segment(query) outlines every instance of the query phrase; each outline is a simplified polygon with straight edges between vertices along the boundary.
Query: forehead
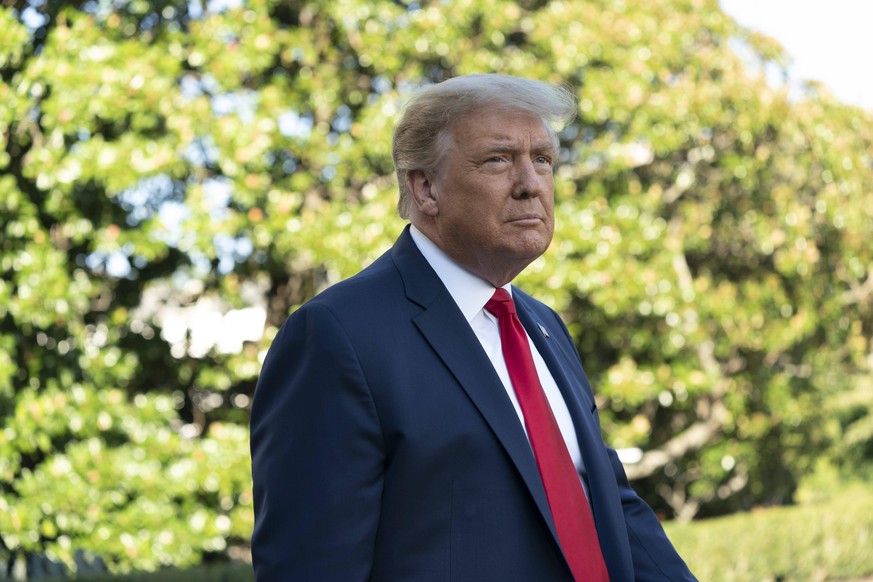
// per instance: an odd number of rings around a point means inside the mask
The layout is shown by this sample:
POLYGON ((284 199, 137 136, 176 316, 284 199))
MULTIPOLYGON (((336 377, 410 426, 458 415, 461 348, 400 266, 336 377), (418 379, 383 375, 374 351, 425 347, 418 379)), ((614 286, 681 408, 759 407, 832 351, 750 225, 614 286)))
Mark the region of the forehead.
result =
POLYGON ((504 109, 480 109, 467 114, 456 121, 452 132, 457 142, 478 145, 483 145, 507 143, 507 144, 523 142, 538 148, 553 148, 553 141, 550 133, 544 121, 536 114, 518 109, 504 109))

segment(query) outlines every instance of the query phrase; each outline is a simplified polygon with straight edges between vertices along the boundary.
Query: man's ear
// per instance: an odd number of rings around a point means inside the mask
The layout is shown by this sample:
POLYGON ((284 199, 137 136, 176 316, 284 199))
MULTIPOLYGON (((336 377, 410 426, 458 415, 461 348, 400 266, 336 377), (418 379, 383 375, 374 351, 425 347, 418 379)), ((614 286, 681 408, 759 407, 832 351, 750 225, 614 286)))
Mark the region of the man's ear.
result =
POLYGON ((407 190, 411 195, 415 206, 419 212, 428 217, 435 217, 438 213, 438 202, 433 182, 426 172, 422 170, 409 170, 406 175, 407 190))

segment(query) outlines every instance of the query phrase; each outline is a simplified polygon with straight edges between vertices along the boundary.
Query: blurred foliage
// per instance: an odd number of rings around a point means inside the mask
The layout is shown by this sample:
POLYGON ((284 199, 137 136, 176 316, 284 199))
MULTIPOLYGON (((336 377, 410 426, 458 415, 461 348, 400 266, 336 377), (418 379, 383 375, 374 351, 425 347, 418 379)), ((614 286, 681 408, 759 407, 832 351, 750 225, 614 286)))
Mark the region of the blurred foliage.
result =
POLYGON ((10 552, 45 553, 47 559, 72 565, 78 550, 118 565, 120 569, 152 570, 164 564, 191 565, 201 562, 203 552, 225 553, 229 542, 244 543, 252 526, 247 430, 239 425, 212 423, 208 436, 197 440, 185 439, 172 429, 175 410, 170 397, 139 394, 129 404, 123 392, 116 389, 93 390, 77 384, 69 390, 46 389, 21 398, 13 419, 0 436, 0 448, 5 483, 11 484, 15 495, 0 496, 0 527, 4 545, 10 552), (35 455, 42 460, 33 467, 26 466, 35 455))
POLYGON ((75 568, 75 550, 97 553, 115 570, 194 564, 210 553, 240 555, 251 530, 251 497, 245 425, 261 358, 287 314, 322 288, 357 271, 389 246, 400 230, 390 152, 390 132, 404 101, 421 85, 468 72, 501 72, 568 84, 579 94, 579 120, 562 134, 564 164, 558 169, 556 243, 517 283, 565 314, 599 398, 605 437, 614 447, 642 449, 643 459, 627 468, 638 489, 660 513, 685 519, 786 502, 825 465, 838 477, 870 473, 873 457, 873 244, 873 115, 838 102, 817 84, 796 95, 777 82, 786 58, 775 42, 737 27, 712 0, 586 1, 463 0, 410 2, 385 0, 31 1, 0 0, 0 347, 0 559, 11 560, 41 550, 75 568), (262 340, 247 337, 238 327, 265 321, 262 340), (190 315, 202 306, 212 326, 204 333, 190 315))

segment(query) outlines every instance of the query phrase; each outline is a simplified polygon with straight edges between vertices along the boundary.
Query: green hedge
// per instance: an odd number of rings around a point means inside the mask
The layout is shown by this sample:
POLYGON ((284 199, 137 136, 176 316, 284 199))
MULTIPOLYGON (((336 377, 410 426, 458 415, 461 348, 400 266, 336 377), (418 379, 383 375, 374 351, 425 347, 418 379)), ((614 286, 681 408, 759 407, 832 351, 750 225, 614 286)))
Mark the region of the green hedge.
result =
POLYGON ((721 518, 685 524, 672 523, 666 524, 667 533, 699 579, 709 582, 737 581, 741 582, 847 580, 873 574, 873 494, 868 487, 856 486, 825 502, 797 506, 762 509, 721 518))

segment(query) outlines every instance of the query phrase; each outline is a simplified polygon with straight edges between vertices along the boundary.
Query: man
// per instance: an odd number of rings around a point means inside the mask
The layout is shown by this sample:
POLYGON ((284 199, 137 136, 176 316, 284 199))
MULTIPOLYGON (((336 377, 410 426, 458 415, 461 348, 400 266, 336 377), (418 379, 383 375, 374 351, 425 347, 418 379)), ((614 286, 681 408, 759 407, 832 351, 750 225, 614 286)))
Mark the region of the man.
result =
POLYGON ((571 339, 556 313, 509 284, 515 276, 549 247, 553 232, 553 170, 558 148, 554 126, 564 125, 575 115, 575 102, 569 92, 539 82, 497 75, 470 75, 439 83, 420 93, 407 108, 394 134, 394 156, 401 192, 399 212, 411 221, 391 250, 359 274, 328 289, 295 312, 279 332, 266 359, 254 399, 251 430, 255 505, 253 560, 258 581, 571 581, 694 580, 648 506, 632 491, 615 453, 602 443, 594 398, 571 339))

